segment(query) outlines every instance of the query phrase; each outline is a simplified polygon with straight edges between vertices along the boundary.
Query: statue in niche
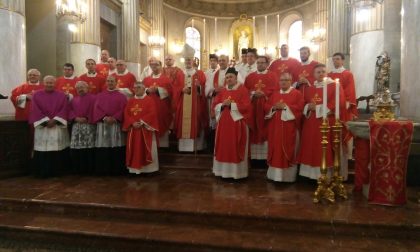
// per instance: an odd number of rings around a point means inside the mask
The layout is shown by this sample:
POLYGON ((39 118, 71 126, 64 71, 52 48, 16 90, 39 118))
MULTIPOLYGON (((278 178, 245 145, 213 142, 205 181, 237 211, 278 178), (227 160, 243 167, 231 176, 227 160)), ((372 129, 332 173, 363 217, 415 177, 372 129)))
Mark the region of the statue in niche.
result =
POLYGON ((239 32, 241 34, 238 40, 238 46, 237 51, 240 56, 241 53, 241 49, 245 48, 249 48, 249 39, 247 34, 245 30, 243 30, 239 32))

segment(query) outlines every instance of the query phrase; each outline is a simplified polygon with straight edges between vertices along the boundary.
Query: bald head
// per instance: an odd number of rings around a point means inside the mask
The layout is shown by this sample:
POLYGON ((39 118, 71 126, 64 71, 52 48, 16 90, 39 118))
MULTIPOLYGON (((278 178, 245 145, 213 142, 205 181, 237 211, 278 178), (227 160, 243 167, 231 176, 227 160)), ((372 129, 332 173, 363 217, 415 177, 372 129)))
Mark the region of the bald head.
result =
POLYGON ((220 55, 218 59, 218 63, 220 67, 220 69, 224 70, 225 69, 228 67, 229 63, 229 56, 225 55, 220 55))
POLYGON ((40 79, 41 75, 40 71, 36 69, 30 69, 29 71, 28 69, 27 75, 28 81, 31 83, 38 83, 40 79))
POLYGON ((168 55, 165 56, 165 65, 168 67, 172 67, 174 65, 175 61, 173 55, 168 54, 168 55))
POLYGON ((120 59, 116 61, 116 67, 117 71, 119 74, 123 74, 126 70, 127 69, 126 62, 123 60, 120 59))
POLYGON ((102 50, 101 53, 101 62, 104 63, 108 63, 108 58, 110 57, 109 52, 108 50, 102 50))

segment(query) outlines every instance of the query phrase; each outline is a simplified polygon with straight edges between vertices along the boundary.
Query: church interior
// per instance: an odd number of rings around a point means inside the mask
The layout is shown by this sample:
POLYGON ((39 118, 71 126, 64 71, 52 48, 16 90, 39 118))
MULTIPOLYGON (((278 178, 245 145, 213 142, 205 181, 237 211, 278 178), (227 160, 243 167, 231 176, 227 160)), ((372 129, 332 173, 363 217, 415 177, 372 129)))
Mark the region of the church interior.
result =
MULTIPOLYGON (((299 251, 420 251, 420 84, 418 78, 420 59, 420 0, 0 0, 0 34, 2 38, 0 72, 0 251, 299 251), (33 175, 33 166, 42 165, 50 149, 39 149, 43 138, 64 140, 58 135, 40 135, 53 128, 66 135, 67 149, 73 149, 72 127, 62 122, 60 111, 51 116, 52 126, 34 112, 39 106, 54 107, 63 96, 68 104, 83 92, 83 82, 90 91, 89 81, 82 81, 82 76, 90 76, 89 59, 97 66, 105 64, 102 93, 98 92, 95 99, 115 88, 131 98, 122 99, 121 122, 107 114, 100 116, 91 136, 109 137, 108 119, 114 122, 121 137, 118 152, 103 152, 94 156, 105 166, 115 166, 109 155, 120 155, 125 174, 95 174, 80 172, 65 172, 46 178, 33 175), (251 139, 253 129, 241 129, 247 143, 221 133, 228 114, 231 125, 245 125, 245 114, 236 96, 247 84, 252 73, 268 73, 277 61, 294 58, 299 66, 305 65, 301 51, 309 52, 308 63, 313 60, 315 74, 319 68, 335 74, 337 55, 342 61, 340 68, 352 75, 352 100, 347 100, 344 78, 331 77, 331 85, 321 73, 301 89, 301 75, 281 70, 276 77, 277 94, 302 91, 302 107, 298 117, 286 102, 277 113, 274 105, 261 117, 264 125, 276 112, 284 126, 287 120, 297 120, 293 130, 294 179, 286 182, 271 179, 268 171, 274 169, 268 154, 281 139, 268 140, 263 158, 254 158, 251 139), (134 127, 143 129, 141 155, 157 169, 150 173, 132 172, 128 155, 134 127), (245 151, 237 168, 246 165, 246 175, 226 178, 218 169, 230 169, 231 161, 223 163, 217 150, 231 145, 245 151), (48 91, 49 85, 57 85, 67 66, 72 68, 72 75, 80 77, 66 91, 36 103, 35 94, 48 91), (313 142, 319 165, 308 165, 317 177, 302 175, 303 163, 298 163, 299 149, 313 142), (178 68, 183 77, 170 79, 167 90, 148 83, 168 67, 178 68), (311 97, 315 107, 312 114, 307 110, 306 97, 315 89, 336 102, 332 110, 326 98, 318 102, 311 97), (15 95, 18 86, 31 80, 38 73, 39 92, 15 95), (166 116, 158 115, 164 99, 169 100, 166 135, 157 135, 155 124, 160 128, 166 116), (118 80, 121 65, 134 79, 130 87, 122 88, 118 80), (158 105, 128 108, 131 100, 148 96, 158 105), (309 141, 301 140, 310 117, 314 117, 309 141), (129 125, 126 135, 125 117, 138 114, 145 117, 129 125), (192 118, 200 125, 204 113, 209 134, 199 131, 192 118), (17 110, 28 107, 28 118, 19 119, 17 110), (341 114, 352 106, 356 114, 342 119, 341 114), (245 67, 253 54, 255 63, 253 72, 245 67), (282 80, 290 76, 288 92, 282 89, 282 80), (230 95, 223 103, 214 102, 225 92, 230 95), (201 136, 208 142, 202 149, 198 148, 201 136), (202 73, 203 84, 197 84, 196 73, 202 73), (180 143, 189 137, 191 150, 180 143), (207 88, 214 86, 214 94, 207 96, 207 88), (292 111, 292 119, 284 119, 286 111, 292 111), (235 79, 232 90, 227 75, 235 79), (227 77, 214 77, 223 70, 227 77), (173 66, 166 65, 169 57, 173 66), (116 72, 111 75, 112 63, 116 72), (189 61, 193 65, 190 76, 189 61)), ((54 156, 57 165, 49 168, 59 170, 72 169, 72 161, 61 156, 54 156)), ((92 111, 100 105, 112 111, 113 98, 103 98, 103 106, 93 102, 92 111)), ((255 92, 261 92, 261 82, 259 88, 244 96, 253 107, 255 92)), ((92 150, 110 145, 93 141, 92 150)), ((275 131, 277 126, 267 126, 266 131, 275 131)), ((79 117, 74 115, 73 129, 79 117)), ((101 74, 97 67, 93 75, 101 74)))

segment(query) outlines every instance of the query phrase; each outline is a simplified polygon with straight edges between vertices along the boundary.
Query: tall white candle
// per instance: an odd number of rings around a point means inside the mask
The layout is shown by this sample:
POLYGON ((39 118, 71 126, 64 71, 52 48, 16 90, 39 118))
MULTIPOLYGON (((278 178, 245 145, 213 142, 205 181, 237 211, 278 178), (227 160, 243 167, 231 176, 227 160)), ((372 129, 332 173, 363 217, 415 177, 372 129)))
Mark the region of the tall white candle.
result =
POLYGON ((203 19, 203 48, 205 51, 206 47, 206 19, 203 19))
POLYGON ((323 102, 322 107, 323 119, 326 119, 327 117, 327 78, 326 76, 323 80, 323 95, 322 100, 323 102))
POLYGON ((265 18, 264 22, 265 20, 265 47, 269 46, 268 45, 268 36, 267 21, 267 16, 263 17, 265 18))
POLYGON ((255 20, 255 16, 254 15, 252 19, 253 19, 252 23, 253 27, 253 35, 252 40, 253 38, 253 47, 256 47, 256 38, 255 34, 256 36, 256 32, 255 28, 256 30, 255 20))
POLYGON ((335 99, 335 118, 338 119, 339 119, 340 107, 340 93, 339 89, 340 85, 340 81, 338 77, 337 79, 335 79, 336 86, 335 99))

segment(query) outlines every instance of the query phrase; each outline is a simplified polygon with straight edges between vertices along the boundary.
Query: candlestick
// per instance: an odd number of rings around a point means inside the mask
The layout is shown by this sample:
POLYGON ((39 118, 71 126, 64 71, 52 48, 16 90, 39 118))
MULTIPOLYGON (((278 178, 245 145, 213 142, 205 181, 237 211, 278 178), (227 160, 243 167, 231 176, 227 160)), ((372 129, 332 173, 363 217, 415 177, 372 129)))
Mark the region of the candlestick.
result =
POLYGON ((343 199, 347 199, 348 198, 347 193, 347 191, 343 184, 343 175, 342 177, 340 173, 341 161, 341 138, 342 130, 343 126, 341 124, 339 120, 336 120, 335 124, 332 128, 334 139, 333 138, 334 158, 334 170, 330 185, 329 187, 332 192, 334 192, 335 196, 343 199))
POLYGON ((322 107, 322 111, 323 119, 325 120, 327 117, 327 78, 326 76, 323 80, 323 96, 322 100, 323 102, 322 107))
POLYGON ((340 94, 339 90, 340 84, 338 77, 337 79, 335 79, 336 86, 335 99, 336 100, 335 103, 335 119, 338 120, 339 120, 340 106, 340 98, 339 100, 340 94))

